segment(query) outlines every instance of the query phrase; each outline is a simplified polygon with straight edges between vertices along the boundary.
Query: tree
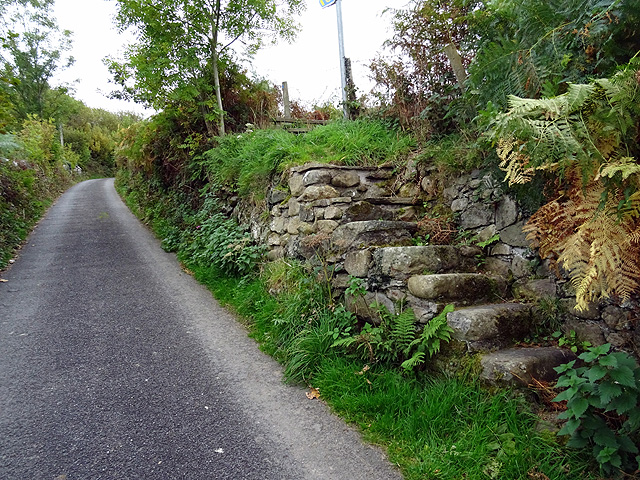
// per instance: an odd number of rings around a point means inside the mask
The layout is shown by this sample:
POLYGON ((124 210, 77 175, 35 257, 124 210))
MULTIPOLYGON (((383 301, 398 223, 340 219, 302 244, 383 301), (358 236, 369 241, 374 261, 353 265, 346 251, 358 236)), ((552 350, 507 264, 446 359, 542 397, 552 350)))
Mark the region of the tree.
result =
MULTIPOLYGON (((9 19, 4 19, 4 35, 1 53, 2 65, 2 77, 7 80, 2 84, 3 92, 11 101, 17 120, 24 120, 30 115, 35 114, 43 118, 54 116, 56 110, 54 93, 49 82, 57 70, 70 66, 74 61, 72 57, 65 57, 63 53, 71 48, 71 32, 59 30, 56 20, 49 14, 48 6, 53 2, 45 1, 17 1, 11 2, 3 2, 3 7, 13 4, 12 13, 9 19)), ((66 92, 66 87, 57 87, 56 92, 66 92)))
POLYGON ((216 132, 211 120, 218 120, 218 134, 225 134, 224 108, 220 80, 220 68, 231 59, 230 47, 240 41, 245 45, 245 52, 250 55, 256 52, 269 36, 274 41, 278 38, 292 39, 297 29, 291 17, 300 12, 304 5, 303 0, 118 0, 117 24, 122 31, 131 28, 137 33, 138 41, 127 48, 122 63, 111 58, 105 60, 116 82, 122 89, 113 96, 132 99, 156 109, 162 109, 169 103, 181 100, 193 101, 197 103, 210 136, 216 132))

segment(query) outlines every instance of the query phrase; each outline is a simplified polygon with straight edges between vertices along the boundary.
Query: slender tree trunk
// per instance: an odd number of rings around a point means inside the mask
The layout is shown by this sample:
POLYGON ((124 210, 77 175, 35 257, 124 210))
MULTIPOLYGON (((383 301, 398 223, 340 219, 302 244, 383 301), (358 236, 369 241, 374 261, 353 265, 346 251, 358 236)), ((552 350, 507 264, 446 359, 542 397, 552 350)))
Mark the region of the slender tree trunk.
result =
POLYGON ((222 99, 220 83, 219 77, 218 60, 218 56, 216 51, 214 54, 213 67, 214 85, 216 96, 219 118, 219 135, 224 135, 225 133, 224 111, 222 99))
POLYGON ((214 89, 215 89, 219 119, 219 135, 225 135, 224 110, 221 92, 219 74, 218 36, 219 28, 219 24, 221 13, 221 0, 216 0, 215 21, 212 21, 212 54, 214 89))

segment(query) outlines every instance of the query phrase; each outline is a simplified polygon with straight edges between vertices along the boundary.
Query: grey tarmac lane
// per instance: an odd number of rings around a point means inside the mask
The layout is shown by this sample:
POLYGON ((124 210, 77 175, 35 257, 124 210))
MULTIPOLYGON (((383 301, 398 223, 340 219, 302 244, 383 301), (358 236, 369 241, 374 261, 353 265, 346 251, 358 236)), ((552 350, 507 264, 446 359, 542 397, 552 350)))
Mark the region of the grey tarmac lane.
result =
POLYGON ((357 433, 332 414, 322 402, 307 399, 303 389, 282 384, 282 368, 261 352, 233 316, 219 306, 207 290, 182 271, 174 256, 163 251, 151 233, 128 211, 115 192, 112 179, 85 181, 71 188, 54 205, 30 237, 14 265, 0 276, 9 282, 0 283, 0 477, 4 480, 172 479, 402 479, 380 450, 362 443, 357 433))

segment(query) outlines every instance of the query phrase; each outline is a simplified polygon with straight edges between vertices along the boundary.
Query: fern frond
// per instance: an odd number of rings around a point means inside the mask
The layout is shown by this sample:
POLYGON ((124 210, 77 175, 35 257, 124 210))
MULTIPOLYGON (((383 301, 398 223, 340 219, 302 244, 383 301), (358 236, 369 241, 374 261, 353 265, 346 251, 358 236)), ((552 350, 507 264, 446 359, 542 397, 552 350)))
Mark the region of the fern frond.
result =
POLYGON ((393 322, 391 326, 390 339, 394 348, 398 351, 403 351, 412 343, 416 336, 415 315, 412 309, 408 308, 393 318, 393 322))
POLYGON ((425 362, 425 352, 416 352, 412 357, 402 362, 401 367, 406 371, 410 371, 417 367, 425 362))
POLYGON ((640 166, 633 157, 622 157, 616 161, 610 162, 602 167, 598 176, 612 178, 617 174, 620 173, 623 181, 627 180, 632 175, 636 175, 640 174, 640 166))

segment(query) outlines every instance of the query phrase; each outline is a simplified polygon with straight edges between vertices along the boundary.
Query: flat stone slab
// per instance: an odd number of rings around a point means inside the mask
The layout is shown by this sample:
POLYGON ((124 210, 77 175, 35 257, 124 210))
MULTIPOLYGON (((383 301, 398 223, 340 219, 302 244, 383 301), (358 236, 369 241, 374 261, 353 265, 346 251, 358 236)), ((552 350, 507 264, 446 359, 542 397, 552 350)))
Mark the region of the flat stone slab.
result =
POLYGON ((417 229, 416 224, 411 222, 389 221, 369 220, 371 221, 362 221, 352 222, 339 226, 333 233, 331 238, 333 247, 341 252, 345 252, 351 249, 359 249, 371 246, 396 245, 406 245, 411 243, 412 239, 412 234, 417 229))
POLYGON ((449 313, 447 317, 448 325, 454 330, 453 337, 457 340, 466 342, 469 351, 481 351, 505 345, 521 339, 528 334, 532 321, 532 307, 526 304, 516 303, 503 303, 477 306, 459 309, 449 313))
POLYGON ((482 356, 481 361, 483 378, 492 382, 524 386, 530 385, 535 380, 549 382, 554 381, 559 377, 553 368, 576 359, 575 354, 568 350, 555 347, 541 347, 539 348, 514 348, 497 351, 482 356))
POLYGON ((453 303, 461 306, 489 302, 494 300, 505 292, 506 284, 504 280, 477 273, 443 273, 445 274, 415 275, 408 279, 408 288, 411 294, 420 298, 441 303, 453 303))
POLYGON ((407 280, 410 276, 428 273, 445 273, 453 271, 462 272, 472 272, 476 267, 476 259, 472 252, 466 254, 458 247, 447 245, 429 245, 425 246, 410 246, 386 247, 375 249, 373 257, 374 261, 373 268, 375 275, 383 277, 392 277, 396 279, 407 280))

